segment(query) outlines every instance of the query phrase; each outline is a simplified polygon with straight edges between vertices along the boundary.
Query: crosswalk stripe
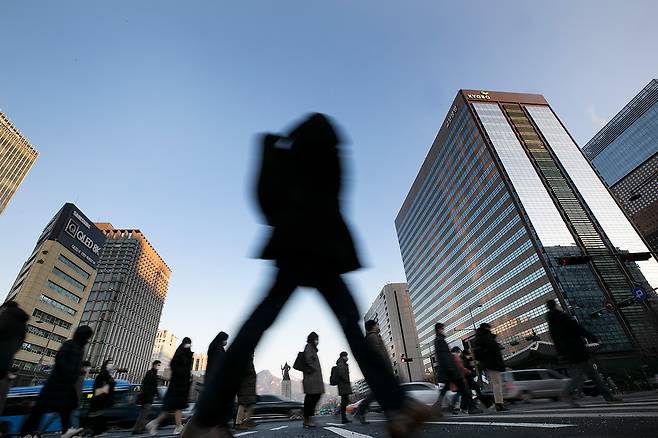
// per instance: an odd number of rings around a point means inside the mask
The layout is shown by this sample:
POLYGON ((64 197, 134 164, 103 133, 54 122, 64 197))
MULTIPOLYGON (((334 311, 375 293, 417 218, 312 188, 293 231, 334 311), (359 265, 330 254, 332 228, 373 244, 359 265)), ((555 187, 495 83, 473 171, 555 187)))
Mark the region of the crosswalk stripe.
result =
POLYGON ((458 421, 437 421, 435 422, 428 422, 425 424, 442 425, 448 424, 453 425, 467 425, 488 426, 511 427, 518 427, 541 428, 548 428, 552 429, 557 428, 571 427, 576 426, 572 424, 548 423, 531 423, 517 422, 519 423, 511 422, 488 422, 466 421, 462 422, 458 421))
POLYGON ((351 431, 346 429, 342 429, 338 427, 325 427, 324 429, 346 438, 373 438, 372 436, 359 433, 351 431))
POLYGON ((290 427, 286 425, 282 426, 281 426, 269 429, 272 431, 275 431, 284 429, 290 427))
POLYGON ((484 419, 496 419, 519 418, 575 418, 620 417, 618 418, 626 417, 649 418, 658 417, 658 412, 584 412, 573 412, 546 413, 534 414, 530 413, 495 415, 475 415, 471 418, 484 419))
POLYGON ((519 411, 519 413, 539 413, 576 412, 583 412, 606 411, 618 411, 631 410, 635 412, 639 409, 643 409, 647 411, 651 411, 658 412, 655 406, 635 406, 613 405, 607 405, 600 407, 591 407, 587 406, 563 408, 545 409, 527 410, 519 411))
POLYGON ((258 433, 258 431, 249 431, 245 432, 234 434, 234 437, 238 437, 253 434, 258 433))

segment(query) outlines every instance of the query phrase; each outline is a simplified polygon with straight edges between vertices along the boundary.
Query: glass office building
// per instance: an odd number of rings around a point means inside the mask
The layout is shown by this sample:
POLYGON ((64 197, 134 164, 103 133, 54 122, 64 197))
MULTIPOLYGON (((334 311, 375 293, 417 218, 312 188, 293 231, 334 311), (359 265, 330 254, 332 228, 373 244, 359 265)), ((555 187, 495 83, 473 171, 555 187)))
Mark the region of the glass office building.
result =
POLYGON ((549 341, 544 305, 547 300, 556 299, 585 326, 601 338, 603 357, 626 357, 630 354, 655 355, 654 337, 656 328, 645 304, 627 303, 635 287, 648 291, 658 286, 658 263, 647 254, 647 247, 615 202, 542 95, 463 90, 458 93, 396 219, 396 227, 425 366, 430 369, 432 361, 433 324, 440 321, 445 324, 449 342, 457 343, 472 336, 475 327, 484 322, 491 323, 508 357, 533 343, 537 336, 549 341), (612 311, 590 316, 608 305, 612 311))
POLYGON ((588 142, 583 151, 615 196, 622 207, 646 240, 655 257, 658 253, 658 80, 654 79, 636 96, 603 128, 588 142))

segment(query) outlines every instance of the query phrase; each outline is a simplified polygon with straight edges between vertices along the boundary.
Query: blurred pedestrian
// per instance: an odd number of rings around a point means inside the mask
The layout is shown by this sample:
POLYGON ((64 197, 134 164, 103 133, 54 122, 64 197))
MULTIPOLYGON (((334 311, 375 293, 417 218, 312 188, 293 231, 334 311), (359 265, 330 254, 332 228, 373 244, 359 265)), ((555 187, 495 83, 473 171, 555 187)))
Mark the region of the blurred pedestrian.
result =
POLYGON ((442 409, 443 399, 448 390, 452 388, 457 393, 462 397, 462 401, 469 414, 481 413, 482 411, 473 406, 472 398, 469 391, 467 391, 464 376, 465 369, 461 363, 459 356, 460 351, 451 352, 445 339, 444 324, 440 323, 435 323, 435 339, 434 343, 437 366, 437 381, 444 384, 440 390, 438 399, 434 407, 435 415, 442 416, 442 409))
POLYGON ((348 353, 344 351, 340 353, 340 355, 336 362, 336 375, 338 395, 341 397, 341 403, 340 407, 341 421, 342 424, 347 424, 352 422, 346 417, 346 409, 349 403, 349 397, 352 393, 349 370, 348 359, 348 353))
POLYGON ((104 414, 105 409, 112 407, 114 403, 114 397, 115 381, 111 374, 114 369, 113 360, 110 358, 104 361, 94 382, 92 389, 92 395, 89 414, 88 416, 93 435, 98 435, 104 433, 107 429, 107 420, 104 414))
POLYGON ((151 408, 155 398, 158 397, 158 371, 161 365, 161 361, 155 360, 152 364, 151 368, 145 373, 141 383, 141 390, 136 402, 140 407, 140 412, 133 428, 132 434, 143 434, 145 431, 145 426, 150 414, 151 408))
MULTIPOLYGON (((487 408, 491 407, 492 401, 488 398, 482 395, 479 379, 476 382, 475 378, 477 374, 477 371, 473 363, 472 356, 470 349, 465 349, 461 352, 460 357, 464 366, 469 372, 465 374, 465 377, 467 388, 468 389, 475 392, 477 397, 483 405, 487 408)), ((468 344, 465 345, 468 347, 468 344)))
POLYGON ((497 411, 508 411, 509 409, 504 404, 503 391, 501 379, 501 372, 505 371, 505 367, 500 345, 496 340, 496 336, 492 333, 490 324, 486 323, 482 323, 476 331, 474 342, 473 351, 476 360, 479 362, 480 366, 485 372, 493 388, 495 406, 497 411))
POLYGON ((272 231, 261 257, 276 261, 278 272, 270 291, 246 321, 232 343, 222 364, 210 371, 206 385, 197 405, 197 412, 186 427, 185 438, 200 438, 204 436, 223 437, 231 436, 230 430, 223 421, 238 390, 240 376, 263 334, 272 324, 286 302, 299 285, 318 289, 339 321, 358 364, 390 420, 387 427, 394 436, 406 436, 430 413, 424 406, 404 398, 404 394, 392 376, 382 371, 366 345, 363 333, 358 325, 359 312, 350 293, 340 275, 360 268, 352 237, 340 211, 340 198, 342 176, 338 134, 327 117, 316 113, 307 118, 286 137, 268 134, 263 139, 263 154, 257 187, 259 204, 272 231))
MULTIPOLYGON (((381 330, 377 321, 373 320, 367 320, 364 325, 366 332, 366 343, 369 349, 372 353, 375 360, 379 365, 382 371, 392 376, 395 375, 390 356, 380 334, 381 330)), ((369 424, 366 417, 371 403, 376 399, 374 394, 371 390, 359 405, 355 414, 355 418, 362 424, 369 424)))
POLYGON ((613 395, 592 364, 584 338, 593 343, 598 343, 598 339, 571 317, 561 310, 555 300, 547 300, 546 305, 548 310, 546 317, 550 333, 557 351, 559 355, 564 357, 570 364, 571 383, 568 387, 565 396, 572 406, 578 406, 574 399, 575 393, 581 390, 587 375, 592 380, 600 393, 604 396, 605 400, 611 403, 622 401, 619 397, 613 395))
POLYGON ((311 332, 307 338, 307 343, 304 349, 304 358, 305 366, 303 372, 303 390, 305 395, 304 402, 304 417, 303 428, 314 428, 316 425, 311 418, 315 415, 316 406, 325 390, 318 353, 319 336, 315 332, 311 332))
POLYGON ((453 401, 453 406, 456 406, 456 399, 460 399, 459 409, 463 412, 473 414, 482 413, 482 411, 477 408, 474 401, 473 401, 471 388, 468 383, 468 378, 472 376, 472 372, 465 364, 463 358, 462 351, 458 346, 454 346, 450 350, 456 365, 463 377, 464 387, 464 392, 456 392, 453 401))
POLYGON ((226 353, 225 348, 228 342, 229 335, 221 330, 213 340, 210 344, 207 353, 206 375, 216 365, 214 364, 220 363, 223 359, 226 353))
POLYGON ((246 430, 257 426, 256 425, 251 418, 257 399, 257 393, 256 388, 257 380, 257 376, 252 354, 252 359, 247 366, 244 373, 240 387, 237 394, 238 408, 235 423, 235 430, 246 430))
POLYGON ((174 434, 179 434, 183 431, 182 422, 182 410, 187 408, 191 384, 191 370, 193 364, 191 346, 191 338, 185 337, 177 349, 170 363, 171 377, 167 391, 164 397, 162 410, 157 418, 147 423, 146 428, 151 435, 156 435, 159 425, 169 414, 173 413, 175 418, 175 423, 174 434))
POLYGON ((77 380, 75 389, 78 397, 78 405, 73 411, 71 415, 71 430, 72 436, 80 432, 85 429, 80 427, 80 405, 82 401, 83 394, 84 382, 87 379, 89 371, 91 370, 91 363, 85 360, 82 364, 81 373, 77 380))
POLYGON ((77 386, 82 370, 84 348, 93 334, 93 330, 88 326, 84 325, 77 328, 72 339, 64 342, 56 355, 53 369, 23 425, 21 431, 21 436, 30 435, 36 431, 40 424, 43 414, 47 412, 57 412, 60 416, 63 431, 67 431, 61 436, 68 438, 73 431, 70 427, 71 412, 79 406, 79 397, 77 391, 77 386))
POLYGON ((21 309, 15 301, 7 301, 0 306, 0 416, 4 408, 5 401, 15 375, 10 370, 14 355, 20 348, 25 338, 29 316, 21 309))

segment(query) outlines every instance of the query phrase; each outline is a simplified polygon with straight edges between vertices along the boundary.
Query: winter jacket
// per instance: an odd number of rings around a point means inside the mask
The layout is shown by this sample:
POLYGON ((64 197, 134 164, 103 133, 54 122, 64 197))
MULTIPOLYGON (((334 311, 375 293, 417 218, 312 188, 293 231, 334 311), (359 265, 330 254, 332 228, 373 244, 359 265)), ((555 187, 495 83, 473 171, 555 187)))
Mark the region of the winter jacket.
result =
POLYGON ((80 326, 76 331, 72 339, 65 342, 55 356, 55 362, 53 370, 45 384, 39 395, 38 401, 45 410, 76 409, 79 403, 79 395, 76 389, 78 380, 82 372, 82 364, 84 351, 84 347, 91 336, 91 328, 84 326, 80 326))
POLYGON ((157 371, 152 368, 146 372, 141 383, 141 391, 138 397, 137 402, 138 405, 153 404, 154 398, 158 395, 157 388, 158 380, 157 371))
POLYGON ((114 404, 114 395, 115 381, 106 369, 102 369, 94 381, 92 395, 90 410, 92 412, 96 412, 101 411, 110 407, 114 404), (96 394, 97 389, 102 389, 107 386, 107 392, 96 394))
POLYGON ((7 374, 11 366, 15 354, 20 348, 25 338, 26 332, 26 323, 30 317, 19 307, 3 306, 0 310, 0 379, 4 378, 7 374))
POLYGON ((477 328, 474 343, 474 352, 475 358, 480 364, 482 369, 496 371, 505 371, 505 365, 503 360, 500 346, 497 342, 494 335, 490 330, 482 328, 477 328))
POLYGON ((256 388, 257 384, 257 375, 253 360, 252 358, 247 366, 238 391, 237 396, 239 405, 254 405, 257 401, 257 392, 256 388))
POLYGON ((437 334, 434 341, 435 351, 435 355, 437 363, 437 381, 441 383, 446 383, 459 380, 463 378, 463 374, 461 374, 456 364, 448 345, 445 340, 445 336, 437 334))
POLYGON ((304 350, 304 357, 306 364, 306 369, 303 373, 303 390, 305 394, 323 394, 325 391, 321 368, 317 352, 317 349, 314 345, 307 343, 304 350))
POLYGON ((583 339, 584 338, 591 342, 598 342, 597 338, 585 329, 575 320, 565 313, 557 309, 553 309, 548 312, 546 316, 550 333, 559 355, 563 356, 571 363, 578 363, 587 361, 590 357, 583 339))
POLYGON ((293 130, 287 137, 292 141, 289 149, 279 148, 275 144, 280 137, 269 135, 264 138, 265 160, 270 152, 277 155, 285 154, 286 171, 281 170, 282 175, 277 175, 277 189, 286 193, 272 193, 271 189, 273 176, 261 173, 258 185, 258 198, 269 223, 273 228, 270 238, 261 254, 261 258, 275 260, 279 267, 295 273, 302 284, 307 285, 304 279, 313 280, 320 273, 344 273, 358 269, 360 265, 352 237, 341 214, 339 198, 342 182, 342 175, 339 151, 340 140, 329 120, 322 114, 313 114, 293 130))
POLYGON ((213 340, 210 344, 207 353, 206 374, 217 364, 221 363, 226 353, 225 348, 223 345, 223 341, 228 339, 228 335, 224 332, 220 332, 213 340))
POLYGON ((469 374, 471 374, 471 371, 465 366, 461 356, 453 354, 453 359, 459 371, 461 376, 463 377, 469 374))
POLYGON ((342 396, 352 394, 351 384, 350 380, 349 367, 345 359, 340 358, 336 361, 337 371, 337 377, 338 383, 337 385, 338 395, 342 396))
POLYGON ((376 359, 376 363, 394 376, 394 372, 390 355, 379 333, 372 331, 368 331, 365 338, 366 344, 369 349, 369 353, 374 355, 376 359))
POLYGON ((168 388, 163 401, 163 410, 167 412, 171 412, 184 409, 188 406, 188 402, 191 384, 191 378, 192 360, 193 352, 188 348, 184 348, 182 343, 177 349, 170 363, 171 377, 168 388))

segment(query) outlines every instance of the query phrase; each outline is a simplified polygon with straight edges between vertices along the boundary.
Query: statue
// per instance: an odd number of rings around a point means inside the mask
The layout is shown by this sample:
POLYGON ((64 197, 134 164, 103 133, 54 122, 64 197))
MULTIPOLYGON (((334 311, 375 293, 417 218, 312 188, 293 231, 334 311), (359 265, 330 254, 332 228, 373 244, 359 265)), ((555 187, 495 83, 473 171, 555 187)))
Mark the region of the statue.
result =
POLYGON ((290 377, 289 372, 291 368, 286 362, 284 366, 281 368, 284 382, 285 380, 289 381, 290 379, 290 377))
POLYGON ((286 363, 281 369, 282 373, 281 392, 282 397, 290 400, 292 395, 292 384, 290 377, 289 372, 291 368, 286 361, 286 363))

